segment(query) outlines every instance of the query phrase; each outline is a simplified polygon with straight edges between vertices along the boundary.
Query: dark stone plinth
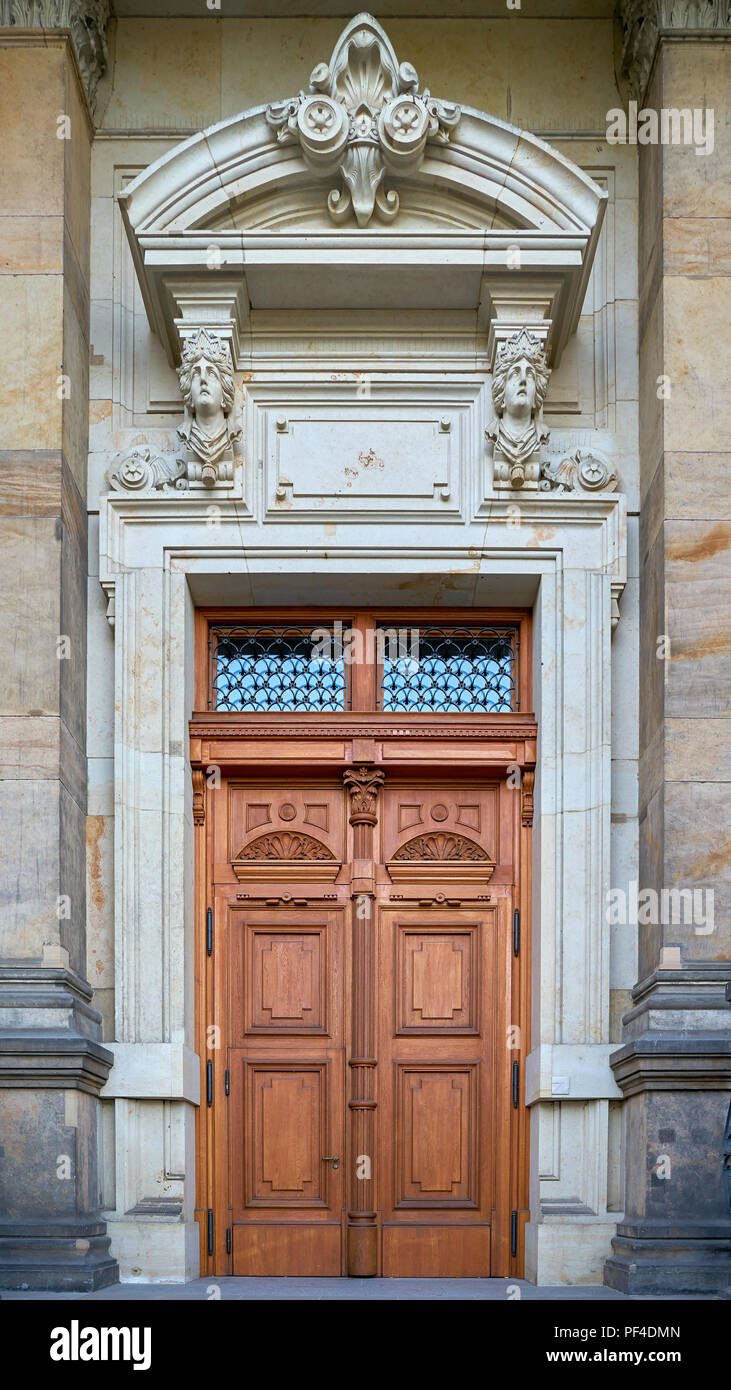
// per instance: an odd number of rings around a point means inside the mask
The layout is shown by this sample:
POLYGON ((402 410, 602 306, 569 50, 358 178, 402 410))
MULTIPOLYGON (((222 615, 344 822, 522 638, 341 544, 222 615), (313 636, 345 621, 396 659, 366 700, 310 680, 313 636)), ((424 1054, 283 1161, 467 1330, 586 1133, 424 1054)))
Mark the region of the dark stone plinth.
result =
POLYGON ((115 1059, 99 1040, 101 1018, 92 1005, 90 987, 71 970, 20 963, 0 966, 0 1288, 87 1292, 118 1282, 118 1266, 110 1254, 110 1241, 100 1214, 99 1095, 115 1059))
MULTIPOLYGON (((701 1294, 725 1296, 731 1277, 731 1235, 719 1231, 718 1235, 696 1240, 689 1232, 682 1236, 658 1239, 645 1236, 636 1239, 622 1233, 612 1240, 613 1254, 605 1263, 604 1281, 607 1286, 625 1294, 701 1294)), ((620 1225, 618 1232, 625 1232, 628 1228, 620 1225)))
POLYGON ((610 1057, 617 1083, 625 1095, 626 1173, 625 1219, 618 1226, 612 1255, 605 1264, 605 1284, 625 1294, 686 1294, 726 1296, 731 1272, 731 1224, 723 1176, 724 1133, 731 1081, 731 1042, 723 978, 728 968, 715 966, 676 972, 657 972, 634 989, 635 1006, 624 1018, 626 1043, 610 1057))
POLYGON ((118 1264, 109 1253, 110 1239, 105 1233, 105 1223, 99 1220, 60 1222, 50 1219, 45 1222, 0 1222, 0 1288, 11 1290, 21 1289, 87 1293, 119 1282, 118 1264))

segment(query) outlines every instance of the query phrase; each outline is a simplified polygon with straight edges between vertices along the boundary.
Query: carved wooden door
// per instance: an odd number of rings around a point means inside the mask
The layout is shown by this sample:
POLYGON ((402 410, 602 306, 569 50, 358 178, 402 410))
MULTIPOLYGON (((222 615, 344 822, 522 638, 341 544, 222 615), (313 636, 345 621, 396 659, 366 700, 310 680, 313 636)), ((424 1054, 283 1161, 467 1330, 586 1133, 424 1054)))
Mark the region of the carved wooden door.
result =
POLYGON ((509 869, 512 842, 509 822, 504 824, 501 856, 500 783, 456 783, 433 786, 420 783, 384 786, 381 823, 384 868, 393 887, 384 886, 378 902, 378 1149, 383 1275, 398 1277, 482 1277, 498 1271, 506 1256, 507 1221, 498 1219, 509 1208, 509 1063, 506 1045, 511 1009, 510 933, 512 896, 509 869))
POLYGON ((413 776, 399 778, 371 765, 341 765, 304 775, 302 764, 286 778, 229 777, 209 799, 207 821, 212 909, 210 946, 212 1046, 207 1054, 209 1153, 214 1200, 209 1236, 214 1272, 247 1275, 483 1276, 510 1272, 510 1217, 517 1204, 511 1170, 511 1066, 508 1033, 515 1014, 512 914, 515 897, 518 806, 504 779, 440 777, 421 763, 413 776))
POLYGON ((333 886, 346 853, 342 786, 319 784, 244 783, 231 778, 215 799, 214 820, 216 917, 213 946, 220 959, 215 981, 223 1027, 225 1107, 221 1106, 216 1148, 225 1205, 225 1267, 236 1275, 340 1275, 342 1268, 345 1150, 345 917, 348 907, 347 888, 333 886))

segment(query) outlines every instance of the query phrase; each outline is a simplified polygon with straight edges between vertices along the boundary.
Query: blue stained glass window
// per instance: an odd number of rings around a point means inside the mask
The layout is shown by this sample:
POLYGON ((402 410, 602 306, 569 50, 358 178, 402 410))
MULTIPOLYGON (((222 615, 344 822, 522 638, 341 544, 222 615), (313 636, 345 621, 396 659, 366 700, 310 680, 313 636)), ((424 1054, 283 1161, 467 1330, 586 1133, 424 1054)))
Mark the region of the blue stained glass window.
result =
POLYGON ((429 627, 418 628, 418 644, 411 638, 408 646, 389 640, 384 629, 379 646, 381 653, 380 709, 389 712, 480 713, 492 714, 517 711, 518 707, 517 665, 518 633, 516 626, 494 627, 429 627))
POLYGON ((211 707, 219 711, 238 712, 298 712, 315 711, 332 712, 348 708, 348 685, 342 640, 343 628, 339 623, 337 634, 330 628, 309 626, 229 627, 211 627, 211 707))

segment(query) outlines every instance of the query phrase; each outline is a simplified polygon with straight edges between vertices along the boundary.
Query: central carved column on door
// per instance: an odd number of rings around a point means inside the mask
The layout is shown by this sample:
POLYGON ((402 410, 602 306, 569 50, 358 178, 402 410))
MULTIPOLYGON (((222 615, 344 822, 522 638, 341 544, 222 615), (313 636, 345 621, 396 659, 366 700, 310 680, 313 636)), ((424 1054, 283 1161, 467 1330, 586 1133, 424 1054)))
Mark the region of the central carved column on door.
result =
POLYGON ((347 1269, 350 1276, 374 1276, 377 1272, 377 1232, 372 1173, 375 1144, 375 927, 373 910, 375 898, 375 862, 374 829, 377 823, 378 792, 384 781, 384 773, 366 765, 344 771, 343 781, 350 794, 350 823, 353 827, 353 850, 351 896, 353 903, 352 1055, 349 1061, 351 1082, 349 1103, 352 1143, 348 1172, 349 1192, 347 1231, 347 1269))

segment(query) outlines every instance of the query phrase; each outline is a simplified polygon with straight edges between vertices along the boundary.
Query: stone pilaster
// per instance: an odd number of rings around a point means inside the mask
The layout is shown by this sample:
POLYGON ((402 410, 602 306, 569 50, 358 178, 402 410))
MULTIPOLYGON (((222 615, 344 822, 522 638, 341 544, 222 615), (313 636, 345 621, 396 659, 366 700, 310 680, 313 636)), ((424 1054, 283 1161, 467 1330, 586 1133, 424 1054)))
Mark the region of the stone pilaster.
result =
POLYGON ((88 424, 90 120, 80 69, 90 74, 88 9, 51 7, 62 32, 49 31, 49 7, 0 1, 0 126, 4 134, 0 179, 0 294, 2 298, 1 370, 0 539, 3 557, 0 602, 0 811, 3 827, 0 873, 3 931, 0 954, 0 1123, 6 1140, 0 1162, 0 1286, 88 1290, 117 1279, 100 1210, 100 1183, 97 1153, 98 1097, 113 1058, 101 1044, 100 1020, 87 980, 85 901, 86 769, 85 739, 87 530, 85 504, 88 424))
POLYGON ((640 456, 641 460, 640 885, 658 898, 639 897, 639 977, 632 1008, 624 1019, 624 1045, 613 1057, 614 1074, 627 1099, 626 1208, 606 1271, 607 1283, 626 1292, 708 1292, 726 1287, 731 1233, 720 1165, 731 1068, 728 1009, 723 996, 731 956, 728 818, 729 776, 728 638, 723 634, 730 601, 728 549, 731 542, 728 436, 728 394, 723 349, 731 303, 727 249, 727 190, 731 170, 727 118, 729 36, 728 5, 632 1, 623 6, 626 34, 625 68, 636 98, 646 109, 702 112, 706 134, 713 119, 713 147, 699 152, 693 143, 640 144, 640 456))

